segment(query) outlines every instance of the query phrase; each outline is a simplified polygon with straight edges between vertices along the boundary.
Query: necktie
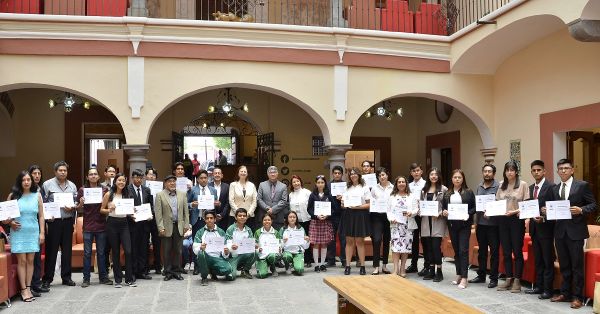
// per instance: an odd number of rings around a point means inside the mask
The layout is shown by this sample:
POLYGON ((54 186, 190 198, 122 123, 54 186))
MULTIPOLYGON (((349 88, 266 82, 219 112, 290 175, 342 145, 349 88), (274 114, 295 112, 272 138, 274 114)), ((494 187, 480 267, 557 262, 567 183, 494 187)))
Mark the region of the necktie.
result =
POLYGON ((275 195, 275 186, 276 185, 272 184, 271 189, 271 198, 273 199, 275 195))
POLYGON ((137 189, 137 196, 139 199, 142 204, 143 202, 143 201, 141 197, 141 191, 139 186, 137 189))
POLYGON ((561 200, 565 200, 566 199, 565 196, 566 183, 562 183, 562 187, 560 192, 560 196, 561 200))
POLYGON ((534 186, 534 191, 533 198, 535 199, 539 198, 538 197, 539 186, 537 185, 534 186))
POLYGON ((202 195, 206 194, 205 193, 205 187, 202 187, 202 195))

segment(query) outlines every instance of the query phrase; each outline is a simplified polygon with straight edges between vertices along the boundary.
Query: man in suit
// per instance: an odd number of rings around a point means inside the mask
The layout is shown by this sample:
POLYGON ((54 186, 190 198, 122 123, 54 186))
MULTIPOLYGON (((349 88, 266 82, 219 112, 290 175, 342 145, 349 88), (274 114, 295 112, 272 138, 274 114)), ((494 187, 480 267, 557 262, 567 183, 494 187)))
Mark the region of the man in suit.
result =
MULTIPOLYGON (((154 209, 153 207, 152 210, 153 218, 150 224, 150 231, 152 244, 153 248, 154 262, 153 266, 156 274, 162 274, 161 257, 161 253, 160 238, 158 234, 158 230, 156 224, 154 209)), ((148 168, 145 172, 145 180, 150 181, 155 181, 157 178, 157 171, 153 168, 148 168)), ((150 270, 148 266, 145 271, 145 274, 148 275, 150 270)), ((151 194, 152 201, 151 204, 154 204, 154 198, 151 194)))
POLYGON ((262 219, 266 213, 272 214, 274 218, 272 225, 275 229, 279 230, 284 224, 285 217, 289 211, 287 186, 278 180, 278 168, 274 166, 270 166, 267 170, 268 180, 260 183, 257 194, 258 212, 256 226, 262 226, 262 219))
MULTIPOLYGON (((532 238, 533 244, 536 275, 536 288, 525 290, 525 294, 540 294, 539 299, 548 299, 552 297, 552 286, 554 278, 554 228, 555 222, 551 220, 546 220, 543 214, 541 217, 533 218, 529 220, 529 233, 532 238)), ((529 193, 530 199, 538 199, 540 209, 545 206, 546 195, 551 193, 555 184, 545 179, 545 165, 543 161, 539 160, 534 160, 531 164, 531 173, 536 182, 529 186, 529 193)))
POLYGON ((176 190, 176 177, 172 175, 168 175, 164 180, 166 188, 162 191, 156 194, 155 205, 154 204, 157 228, 160 236, 164 262, 164 280, 167 281, 173 278, 180 280, 184 279, 176 270, 180 267, 183 239, 183 235, 187 230, 191 229, 189 222, 189 214, 186 193, 176 190))
MULTIPOLYGON (((332 211, 331 220, 333 227, 334 233, 334 239, 328 244, 327 251, 327 266, 333 267, 337 263, 335 262, 336 252, 336 241, 337 237, 335 235, 339 232, 342 236, 339 236, 340 246, 341 248, 345 248, 345 239, 344 232, 340 226, 340 222, 342 218, 341 196, 333 195, 337 198, 334 200, 335 204, 332 204, 332 211)), ((332 168, 332 176, 331 180, 328 184, 329 191, 331 191, 331 183, 336 182, 343 182, 342 177, 344 172, 343 167, 337 165, 332 168)), ((340 254, 340 260, 343 267, 345 264, 345 254, 340 254)))
MULTIPOLYGON (((574 170, 572 161, 566 159, 562 159, 557 162, 558 174, 561 180, 552 190, 549 200, 569 200, 572 219, 557 220, 554 229, 555 244, 558 256, 561 274, 563 279, 559 295, 552 297, 551 302, 571 302, 571 308, 576 309, 580 308, 583 304, 584 266, 583 260, 584 256, 583 250, 584 240, 589 237, 586 218, 596 210, 596 202, 588 183, 584 181, 573 179, 574 170)), ((544 214, 546 208, 542 208, 544 214)))
POLYGON ((229 184, 222 182, 223 174, 221 168, 215 167, 213 170, 213 182, 208 185, 215 188, 218 198, 215 204, 215 211, 217 214, 217 223, 218 227, 226 231, 230 224, 234 223, 234 221, 229 222, 229 213, 230 209, 229 202, 229 184))
MULTIPOLYGON (((206 170, 201 170, 198 172, 197 179, 198 185, 194 186, 191 191, 188 201, 190 204, 190 223, 192 226, 192 238, 194 238, 197 231, 201 229, 205 224, 203 219, 204 215, 203 215, 206 210, 214 211, 214 208, 205 208, 199 206, 198 197, 202 195, 209 196, 213 199, 213 207, 217 200, 217 191, 212 187, 208 186, 208 174, 206 170)), ((194 269, 193 274, 195 275, 199 274, 199 265, 196 256, 194 258, 194 269)))
MULTIPOLYGON (((152 219, 149 220, 136 222, 134 218, 130 216, 129 221, 129 226, 132 242, 132 255, 134 276, 138 279, 144 279, 148 280, 153 278, 145 273, 147 266, 150 235, 150 231, 152 219)), ((130 186, 128 190, 129 196, 127 197, 134 199, 134 206, 139 206, 143 204, 150 204, 152 207, 152 196, 149 188, 141 184, 145 174, 141 170, 137 169, 132 172, 132 178, 130 186)))

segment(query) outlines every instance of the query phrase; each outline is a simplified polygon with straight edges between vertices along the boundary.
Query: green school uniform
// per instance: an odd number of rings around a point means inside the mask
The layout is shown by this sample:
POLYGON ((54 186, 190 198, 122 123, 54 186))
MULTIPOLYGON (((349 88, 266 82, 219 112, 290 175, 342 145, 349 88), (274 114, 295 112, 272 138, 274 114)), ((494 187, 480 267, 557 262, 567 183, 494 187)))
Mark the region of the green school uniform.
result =
MULTIPOLYGON (((203 279, 207 278, 209 273, 211 273, 220 276, 226 276, 227 280, 234 280, 233 269, 229 261, 230 257, 230 254, 225 255, 223 251, 218 253, 214 252, 207 252, 200 250, 197 255, 197 259, 201 276, 203 279)), ((223 243, 223 247, 224 249, 226 244, 225 239, 226 235, 224 231, 216 226, 215 226, 213 230, 208 230, 207 226, 203 226, 196 234, 193 242, 201 244, 206 240, 207 237, 219 236, 224 238, 223 243)))
POLYGON ((251 229, 247 226, 245 224, 243 230, 239 230, 236 223, 227 228, 226 234, 227 246, 231 252, 232 258, 230 259, 230 263, 233 269, 233 276, 235 277, 237 274, 238 267, 244 271, 249 271, 254 263, 256 259, 256 253, 237 254, 237 252, 232 249, 232 245, 241 239, 250 238, 254 238, 251 229))
MULTIPOLYGON (((268 274, 269 268, 274 269, 276 264, 282 257, 281 253, 274 254, 276 253, 267 254, 260 252, 258 254, 258 258, 256 262, 257 276, 262 279, 266 278, 268 274)), ((260 244, 262 238, 268 237, 272 237, 281 240, 280 236, 276 229, 273 227, 267 232, 263 227, 255 231, 255 236, 256 242, 260 244)))
MULTIPOLYGON (((293 270, 300 275, 304 272, 304 252, 311 244, 305 240, 303 245, 288 245, 284 241, 283 247, 283 251, 282 258, 287 270, 290 264, 294 265, 293 266, 293 270)), ((287 227, 282 228, 279 233, 281 239, 289 238, 290 231, 296 231, 300 230, 305 236, 306 233, 302 226, 297 225, 296 228, 292 229, 287 227)))

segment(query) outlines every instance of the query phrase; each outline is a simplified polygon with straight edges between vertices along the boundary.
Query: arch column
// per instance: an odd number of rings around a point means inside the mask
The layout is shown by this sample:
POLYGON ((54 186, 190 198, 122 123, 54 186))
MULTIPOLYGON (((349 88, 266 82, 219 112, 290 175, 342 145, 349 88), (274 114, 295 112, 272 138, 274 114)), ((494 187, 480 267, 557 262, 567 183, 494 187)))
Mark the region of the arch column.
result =
POLYGON ((484 162, 487 164, 494 164, 495 160, 495 156, 497 152, 497 148, 495 147, 491 147, 493 148, 485 148, 480 150, 484 158, 484 162))
POLYGON ((328 159, 329 167, 329 174, 331 174, 333 167, 340 165, 343 169, 345 165, 345 153, 352 148, 352 144, 332 144, 325 146, 325 148, 329 157, 328 159))
POLYGON ((147 156, 150 146, 149 144, 124 144, 123 148, 129 157, 128 161, 129 175, 136 169, 141 169, 139 170, 145 171, 147 162, 148 161, 147 156))

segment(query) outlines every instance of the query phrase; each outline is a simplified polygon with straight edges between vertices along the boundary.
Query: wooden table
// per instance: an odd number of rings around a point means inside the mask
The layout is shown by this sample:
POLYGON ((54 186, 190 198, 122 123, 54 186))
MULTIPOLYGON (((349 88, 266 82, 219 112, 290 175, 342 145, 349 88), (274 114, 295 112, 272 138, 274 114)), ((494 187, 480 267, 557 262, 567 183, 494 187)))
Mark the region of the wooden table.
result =
POLYGON ((427 287, 395 275, 381 275, 377 276, 337 276, 324 278, 324 282, 338 293, 338 313, 459 313, 463 314, 470 313, 483 313, 478 310, 435 291, 427 287))

